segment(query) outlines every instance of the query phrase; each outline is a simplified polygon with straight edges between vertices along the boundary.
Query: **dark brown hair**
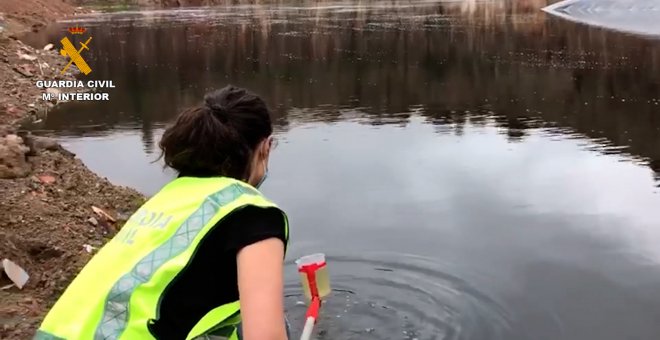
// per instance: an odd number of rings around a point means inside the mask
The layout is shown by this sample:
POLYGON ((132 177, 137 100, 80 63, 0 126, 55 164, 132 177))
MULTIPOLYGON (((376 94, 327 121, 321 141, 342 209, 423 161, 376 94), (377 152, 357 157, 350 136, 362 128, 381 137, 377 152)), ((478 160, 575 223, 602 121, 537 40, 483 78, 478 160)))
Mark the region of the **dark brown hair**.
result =
POLYGON ((203 104, 188 109, 179 114, 175 123, 166 130, 159 143, 166 166, 171 167, 183 176, 225 176, 241 180, 246 179, 250 169, 250 160, 255 149, 260 142, 272 134, 273 130, 268 107, 260 97, 244 89, 230 85, 205 95, 203 104))

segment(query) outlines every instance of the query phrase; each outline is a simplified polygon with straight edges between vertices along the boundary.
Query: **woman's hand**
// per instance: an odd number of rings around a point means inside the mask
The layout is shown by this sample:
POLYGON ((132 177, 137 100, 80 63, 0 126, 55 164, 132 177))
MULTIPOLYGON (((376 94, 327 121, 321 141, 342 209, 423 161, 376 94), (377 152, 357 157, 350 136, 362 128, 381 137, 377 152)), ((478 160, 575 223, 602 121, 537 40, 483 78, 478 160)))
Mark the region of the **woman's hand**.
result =
POLYGON ((284 244, 279 238, 270 238, 245 247, 237 253, 238 283, 242 323, 243 340, 287 340, 285 324, 283 294, 283 270, 284 244))

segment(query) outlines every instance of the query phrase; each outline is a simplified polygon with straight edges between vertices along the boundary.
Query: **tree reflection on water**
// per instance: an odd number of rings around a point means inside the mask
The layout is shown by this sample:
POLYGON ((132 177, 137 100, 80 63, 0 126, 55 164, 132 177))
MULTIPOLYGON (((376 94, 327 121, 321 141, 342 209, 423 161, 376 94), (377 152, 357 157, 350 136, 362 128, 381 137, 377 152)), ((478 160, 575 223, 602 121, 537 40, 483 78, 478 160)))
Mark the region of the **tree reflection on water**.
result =
MULTIPOLYGON (((141 128, 146 149, 153 149, 154 131, 170 120, 180 110, 199 101, 205 91, 231 83, 250 88, 271 102, 279 129, 286 129, 291 122, 336 121, 358 116, 370 124, 406 124, 411 115, 421 115, 434 124, 451 126, 442 130, 460 134, 465 124, 494 124, 503 129, 511 141, 523 141, 530 129, 545 128, 558 133, 584 135, 602 145, 601 151, 623 153, 645 160, 660 178, 660 45, 655 41, 578 25, 545 15, 540 10, 548 1, 420 3, 416 6, 403 6, 396 2, 352 1, 347 9, 306 3, 297 8, 273 6, 222 6, 198 11, 140 14, 140 19, 120 20, 128 15, 113 16, 110 22, 92 22, 87 25, 95 40, 90 52, 94 78, 113 80, 118 88, 112 91, 110 103, 70 103, 55 110, 46 120, 46 128, 76 135, 87 133, 86 125, 102 125, 97 131, 141 128)), ((54 27, 48 37, 36 38, 38 44, 59 39, 60 31, 54 27)))

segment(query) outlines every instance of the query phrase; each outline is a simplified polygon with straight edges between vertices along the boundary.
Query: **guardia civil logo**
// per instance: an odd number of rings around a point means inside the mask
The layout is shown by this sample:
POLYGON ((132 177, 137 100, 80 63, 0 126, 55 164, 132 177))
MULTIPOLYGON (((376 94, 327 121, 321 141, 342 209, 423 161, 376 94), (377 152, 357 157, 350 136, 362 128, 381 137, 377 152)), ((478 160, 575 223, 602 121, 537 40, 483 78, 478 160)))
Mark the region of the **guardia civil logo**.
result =
MULTIPOLYGON (((61 71, 60 74, 64 74, 71 64, 74 63, 77 68, 84 74, 87 75, 92 72, 92 70, 80 53, 84 50, 89 50, 89 44, 92 39, 91 35, 85 42, 80 42, 80 49, 76 49, 71 41, 65 35, 60 41, 62 48, 59 53, 63 56, 70 58, 70 60, 66 65, 61 71)), ((78 27, 76 24, 76 27, 72 27, 67 30, 73 35, 81 35, 85 33, 86 29, 82 27, 78 27)))
POLYGON ((42 94, 42 100, 62 102, 69 101, 106 101, 110 99, 110 94, 102 90, 110 89, 115 87, 112 80, 101 80, 91 79, 85 80, 83 79, 92 74, 93 70, 89 62, 90 54, 92 46, 92 36, 86 28, 76 25, 65 30, 65 36, 59 40, 61 47, 59 51, 60 55, 67 59, 67 64, 60 70, 60 75, 64 75, 74 68, 81 72, 77 80, 55 80, 41 79, 36 81, 36 86, 46 90, 42 94))

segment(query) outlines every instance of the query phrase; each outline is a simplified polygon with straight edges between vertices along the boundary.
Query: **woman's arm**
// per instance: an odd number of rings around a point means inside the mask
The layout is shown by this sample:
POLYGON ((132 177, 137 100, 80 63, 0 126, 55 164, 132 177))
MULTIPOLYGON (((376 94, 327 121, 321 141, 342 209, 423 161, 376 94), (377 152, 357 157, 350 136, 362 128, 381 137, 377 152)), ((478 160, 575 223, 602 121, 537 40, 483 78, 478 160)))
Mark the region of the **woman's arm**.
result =
POLYGON ((241 309, 243 340, 287 340, 284 318, 283 285, 283 270, 284 244, 280 238, 268 238, 268 239, 254 243, 241 249, 237 255, 238 284, 241 309))

